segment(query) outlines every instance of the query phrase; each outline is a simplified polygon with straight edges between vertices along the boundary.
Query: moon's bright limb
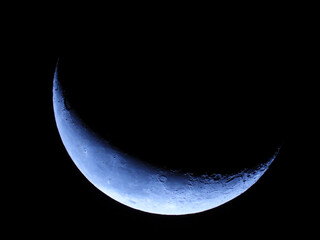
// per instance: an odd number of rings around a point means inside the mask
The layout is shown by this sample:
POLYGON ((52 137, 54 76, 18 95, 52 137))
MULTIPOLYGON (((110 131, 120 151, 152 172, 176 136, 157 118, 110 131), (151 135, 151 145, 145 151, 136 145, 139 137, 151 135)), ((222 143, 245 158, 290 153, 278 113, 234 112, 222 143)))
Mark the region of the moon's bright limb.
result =
POLYGON ((89 129, 73 110, 65 106, 66 101, 64 97, 63 90, 58 79, 58 74, 56 69, 53 86, 53 100, 55 119, 62 141, 72 160, 89 181, 100 190, 110 197, 119 202, 132 208, 151 213, 171 215, 178 215, 195 213, 214 208, 227 202, 240 195, 252 186, 263 175, 275 158, 276 154, 266 163, 260 165, 253 169, 246 169, 233 175, 207 174, 196 176, 188 172, 183 173, 178 171, 161 169, 138 160, 119 151, 113 147, 106 141, 89 129))

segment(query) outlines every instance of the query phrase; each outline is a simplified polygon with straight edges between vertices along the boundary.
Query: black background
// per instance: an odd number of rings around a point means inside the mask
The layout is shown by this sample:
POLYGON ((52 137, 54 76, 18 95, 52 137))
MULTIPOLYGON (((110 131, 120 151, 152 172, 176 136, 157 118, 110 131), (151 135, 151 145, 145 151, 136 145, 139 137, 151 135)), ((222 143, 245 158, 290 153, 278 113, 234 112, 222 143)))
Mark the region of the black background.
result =
MULTIPOLYGON (((89 33, 81 38, 68 39, 65 32, 54 31, 46 37, 51 41, 40 41, 24 47, 30 48, 22 58, 13 59, 20 71, 12 69, 12 82, 15 86, 10 94, 23 97, 13 112, 19 116, 9 120, 16 124, 24 155, 12 163, 20 167, 12 175, 19 175, 14 192, 14 210, 8 219, 10 223, 24 226, 23 231, 38 232, 41 228, 45 233, 61 235, 67 233, 83 235, 143 237, 193 236, 198 237, 230 237, 260 234, 264 237, 280 233, 286 234, 297 228, 303 220, 298 200, 305 190, 298 187, 299 178, 293 169, 298 170, 297 140, 301 140, 301 126, 306 109, 302 106, 305 93, 300 83, 307 70, 301 61, 301 53, 289 32, 271 28, 268 32, 257 30, 258 26, 253 25, 246 30, 235 23, 234 30, 222 34, 218 31, 206 31, 198 29, 188 35, 174 29, 159 33, 149 30, 143 36, 136 30, 122 34, 105 31, 103 40, 89 33), (70 159, 61 141, 55 124, 52 102, 52 84, 54 72, 58 58, 61 65, 61 77, 70 103, 93 128, 128 153, 150 162, 150 155, 156 164, 198 172, 211 171, 230 172, 257 164, 269 158, 278 146, 282 145, 279 155, 264 176, 244 194, 219 207, 202 213, 182 216, 164 216, 146 213, 126 207, 106 196, 85 179, 70 159)), ((20 152, 12 150, 12 154, 20 156, 20 152)))

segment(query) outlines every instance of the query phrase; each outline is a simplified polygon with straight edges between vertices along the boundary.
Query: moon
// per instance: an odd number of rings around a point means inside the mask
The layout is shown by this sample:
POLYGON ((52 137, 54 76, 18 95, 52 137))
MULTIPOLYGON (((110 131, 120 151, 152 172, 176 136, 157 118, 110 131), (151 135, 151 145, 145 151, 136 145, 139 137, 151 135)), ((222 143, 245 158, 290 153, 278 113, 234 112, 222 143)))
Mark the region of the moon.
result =
POLYGON ((86 124, 79 116, 76 111, 68 106, 64 91, 59 79, 58 66, 55 71, 53 82, 53 105, 56 124, 62 141, 69 155, 77 167, 88 180, 97 188, 111 198, 129 207, 146 212, 150 213, 166 215, 180 215, 197 213, 217 207, 235 198, 243 193, 259 180, 259 179, 268 169, 270 165, 277 156, 277 152, 266 162, 258 165, 254 168, 248 169, 244 169, 233 174, 208 173, 200 175, 189 172, 163 168, 142 161, 121 151, 112 145, 105 139, 91 129, 86 124))

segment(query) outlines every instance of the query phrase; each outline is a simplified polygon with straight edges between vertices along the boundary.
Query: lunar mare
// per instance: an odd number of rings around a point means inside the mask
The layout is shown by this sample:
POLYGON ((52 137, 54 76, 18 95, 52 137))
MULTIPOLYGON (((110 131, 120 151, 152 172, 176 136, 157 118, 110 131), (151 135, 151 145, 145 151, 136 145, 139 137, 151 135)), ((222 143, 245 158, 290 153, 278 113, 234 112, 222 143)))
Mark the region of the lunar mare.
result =
POLYGON ((233 199, 241 194, 251 187, 263 175, 275 158, 276 154, 267 162, 258 166, 253 169, 245 169, 235 174, 224 175, 215 173, 198 176, 190 172, 183 172, 172 170, 163 169, 141 161, 122 152, 110 145, 108 141, 100 137, 87 126, 72 108, 66 105, 66 101, 63 90, 58 78, 58 67, 55 72, 53 86, 53 99, 54 113, 57 127, 63 143, 68 153, 75 164, 87 179, 96 187, 108 196, 121 203, 132 208, 151 213, 170 215, 178 215, 196 213, 211 209, 221 205, 233 199))

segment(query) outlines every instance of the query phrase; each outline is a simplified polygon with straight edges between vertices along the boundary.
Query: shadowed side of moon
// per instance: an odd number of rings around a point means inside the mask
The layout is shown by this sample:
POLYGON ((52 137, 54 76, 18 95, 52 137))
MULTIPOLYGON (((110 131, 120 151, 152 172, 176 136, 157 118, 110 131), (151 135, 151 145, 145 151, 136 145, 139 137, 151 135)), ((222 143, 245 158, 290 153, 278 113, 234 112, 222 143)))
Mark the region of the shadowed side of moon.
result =
POLYGON ((136 60, 127 65, 122 61, 116 61, 110 56, 110 60, 100 61, 102 58, 78 59, 62 59, 59 68, 59 78, 66 95, 65 103, 67 108, 71 107, 88 126, 111 144, 132 156, 148 163, 161 167, 165 166, 169 169, 179 169, 192 172, 200 175, 205 172, 216 172, 230 174, 240 171, 244 168, 252 168, 261 163, 267 162, 282 143, 285 126, 285 122, 282 117, 285 113, 281 100, 281 91, 268 79, 264 81, 263 76, 259 76, 259 85, 252 81, 244 81, 237 79, 243 75, 236 69, 231 70, 237 73, 233 76, 235 81, 224 80, 217 72, 205 72, 193 62, 188 65, 183 61, 180 66, 176 64, 174 69, 170 68, 168 61, 161 64, 161 60, 148 62, 136 60), (212 81, 207 81, 209 75, 212 81))
MULTIPOLYGON (((53 100, 56 123, 63 143, 71 158, 78 168, 93 185, 110 197, 123 204, 136 209, 147 212, 161 214, 177 215, 194 213, 204 211, 216 207, 227 202, 241 194, 249 188, 263 175, 276 156, 276 153, 266 162, 250 169, 239 171, 235 174, 219 174, 215 173, 195 174, 191 171, 179 171, 175 169, 164 168, 141 160, 122 151, 96 133, 87 125, 73 108, 69 104, 59 80, 58 68, 56 70, 53 87, 53 100)), ((112 117, 112 111, 109 116, 112 117)))

